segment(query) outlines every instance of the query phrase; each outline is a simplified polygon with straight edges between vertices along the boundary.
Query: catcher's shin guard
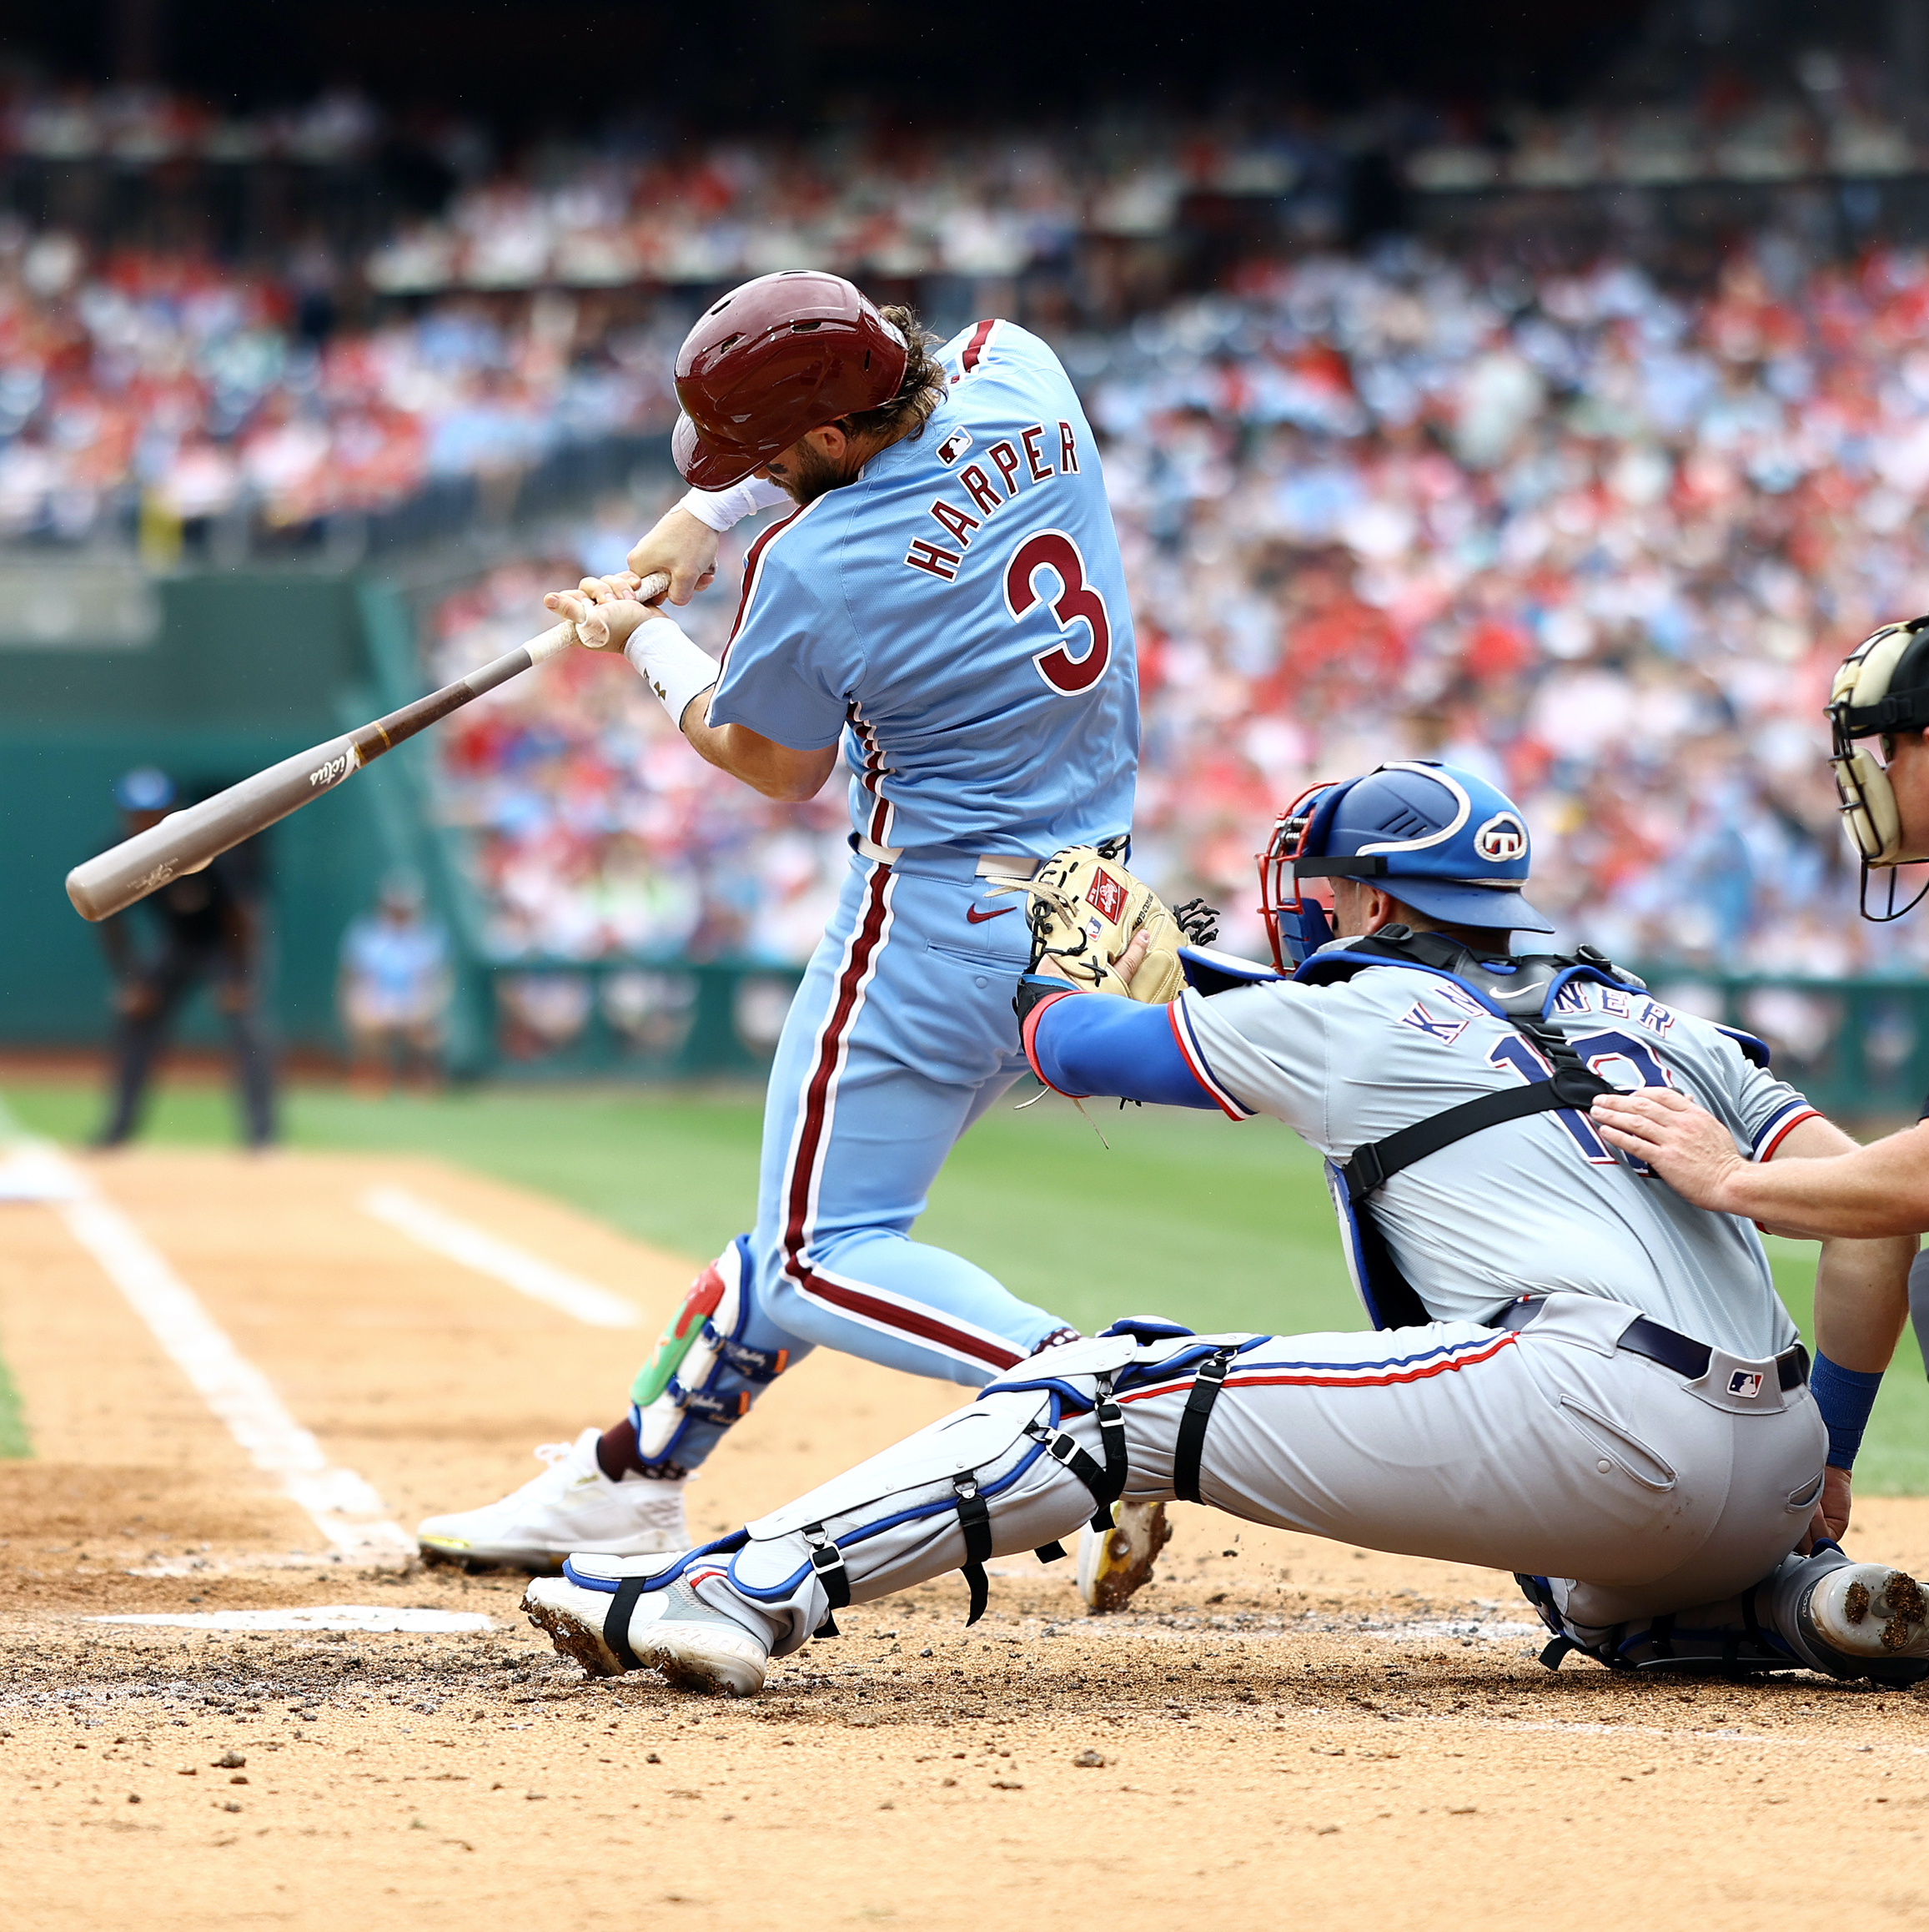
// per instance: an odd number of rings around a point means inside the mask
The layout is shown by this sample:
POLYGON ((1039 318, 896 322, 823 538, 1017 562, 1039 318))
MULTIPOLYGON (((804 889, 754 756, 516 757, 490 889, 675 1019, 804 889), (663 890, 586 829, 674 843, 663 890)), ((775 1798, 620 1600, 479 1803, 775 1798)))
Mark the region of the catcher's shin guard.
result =
POLYGON ((651 1574, 640 1588, 657 1591, 684 1578, 703 1600, 735 1617, 755 1619, 775 1656, 789 1655, 814 1635, 835 1635, 832 1613, 957 1568, 967 1577, 973 1621, 986 1604, 985 1562, 1029 1547, 1047 1560, 1064 1554, 1058 1541, 1097 1514, 1105 1517, 1129 1482, 1126 1419, 1113 1391, 1128 1376, 1155 1381, 1215 1353, 1213 1344, 1168 1324, 1139 1322, 1125 1331, 1062 1345, 1022 1364, 981 1392, 977 1401, 733 1535, 651 1574))
POLYGON ((747 1263, 746 1237, 740 1236, 696 1277, 631 1389, 631 1416, 637 1435, 636 1462, 649 1473, 671 1473, 679 1467, 678 1450, 693 1425, 728 1426, 748 1411, 755 1388, 772 1381, 787 1366, 788 1351, 754 1349, 741 1340, 749 1310, 742 1284, 747 1263))

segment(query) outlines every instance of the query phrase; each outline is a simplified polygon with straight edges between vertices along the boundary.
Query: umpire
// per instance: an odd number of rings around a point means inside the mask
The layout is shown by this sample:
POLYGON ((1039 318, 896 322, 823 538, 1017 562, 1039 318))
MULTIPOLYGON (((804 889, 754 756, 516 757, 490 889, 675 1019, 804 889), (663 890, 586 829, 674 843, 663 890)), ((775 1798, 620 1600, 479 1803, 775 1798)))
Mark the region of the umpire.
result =
MULTIPOLYGON (((207 982, 232 1034, 246 1145, 255 1149, 274 1140, 274 1066, 258 1000, 263 958, 260 862, 257 847, 249 841, 224 854, 200 872, 178 878, 146 899, 159 922, 159 944, 152 952, 138 949, 126 912, 103 922, 99 929, 116 988, 115 1081, 111 1117, 94 1143, 103 1149, 124 1144, 136 1129, 147 1084, 178 1008, 198 985, 207 982)), ((152 767, 126 772, 113 787, 127 837, 149 829, 175 806, 178 789, 168 774, 152 767)))

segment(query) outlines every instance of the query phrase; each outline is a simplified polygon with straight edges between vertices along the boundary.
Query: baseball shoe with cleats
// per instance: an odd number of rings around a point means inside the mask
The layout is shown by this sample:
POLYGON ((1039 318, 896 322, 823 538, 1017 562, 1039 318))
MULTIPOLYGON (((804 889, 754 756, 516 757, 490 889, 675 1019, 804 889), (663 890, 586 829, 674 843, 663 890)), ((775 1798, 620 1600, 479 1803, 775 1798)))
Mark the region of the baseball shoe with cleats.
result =
POLYGON ((509 1496, 482 1508, 424 1518, 418 1528, 419 1544, 424 1558, 480 1567, 503 1565, 555 1573, 571 1551, 590 1549, 631 1557, 679 1552, 691 1545, 684 1515, 684 1480, 657 1480, 634 1475, 614 1482, 602 1472, 595 1456, 599 1432, 590 1426, 571 1444, 549 1444, 535 1450, 550 1467, 509 1496))
POLYGON ((570 1558, 560 1578, 532 1581, 521 1603, 531 1622, 547 1633, 559 1652, 575 1659, 591 1676, 609 1677, 653 1668, 673 1687, 698 1693, 748 1697, 761 1691, 768 1673, 768 1649, 746 1626, 708 1606, 681 1579, 658 1591, 622 1590, 623 1582, 656 1574, 664 1565, 579 1552, 570 1558))
POLYGON ((1113 1527, 1102 1534, 1088 1524, 1081 1530, 1078 1560, 1078 1583, 1080 1594, 1092 1614, 1118 1611, 1149 1580, 1159 1553, 1172 1536, 1163 1503, 1133 1503, 1123 1501, 1113 1506, 1113 1527))
POLYGON ((1929 1593, 1909 1574, 1881 1564, 1848 1563, 1825 1572, 1814 1585, 1797 1612, 1804 1637, 1812 1637, 1820 1648, 1844 1660, 1843 1676, 1869 1676, 1896 1683, 1914 1682, 1929 1673, 1929 1593))

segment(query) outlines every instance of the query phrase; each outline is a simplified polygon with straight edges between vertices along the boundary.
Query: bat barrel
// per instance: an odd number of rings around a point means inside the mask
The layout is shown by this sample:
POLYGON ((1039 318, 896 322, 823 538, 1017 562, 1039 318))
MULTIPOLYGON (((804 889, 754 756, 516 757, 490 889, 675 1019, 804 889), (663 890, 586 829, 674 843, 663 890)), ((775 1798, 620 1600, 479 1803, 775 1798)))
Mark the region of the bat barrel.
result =
MULTIPOLYGON (((178 877, 200 870, 219 855, 346 780, 365 764, 480 695, 570 647, 577 637, 575 624, 565 621, 455 682, 357 730, 290 757, 73 868, 66 878, 67 895, 83 917, 95 922, 110 916, 178 877)), ((645 596, 661 596, 670 580, 656 575, 641 586, 645 596)))
POLYGON ((351 737, 346 734, 290 757, 201 802, 171 814, 160 823, 73 868, 65 880, 68 898, 83 917, 93 921, 106 918, 178 877, 200 870, 221 853, 289 814, 314 797, 338 786, 359 768, 360 759, 351 737))

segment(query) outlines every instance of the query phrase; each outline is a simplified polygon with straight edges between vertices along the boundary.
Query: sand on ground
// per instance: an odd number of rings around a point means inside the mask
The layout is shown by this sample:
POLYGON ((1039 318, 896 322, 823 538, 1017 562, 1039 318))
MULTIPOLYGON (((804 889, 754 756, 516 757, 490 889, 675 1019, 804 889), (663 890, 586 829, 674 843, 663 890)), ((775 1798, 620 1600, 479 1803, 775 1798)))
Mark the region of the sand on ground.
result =
MULTIPOLYGON (((1066 1910, 1118 1926, 1361 1919, 1386 1927, 1542 1928, 1584 1913, 1592 1932, 1801 1925, 1846 1908, 1867 1928, 1929 1925, 1929 1693, 1876 1692, 1798 1673, 1755 1684, 1613 1675, 1583 1662, 1550 1674, 1511 1579, 1491 1571, 1362 1552, 1184 1507, 1158 1578, 1123 1616, 1085 1618, 1062 1565, 1001 1564, 987 1618, 967 1631, 958 1577, 841 1616, 844 1632, 779 1666, 764 1697, 739 1704, 679 1697, 651 1675, 594 1682, 558 1658, 517 1613, 521 1577, 331 1562, 314 1524, 245 1456, 49 1205, 0 1205, 0 1344, 20 1390, 36 1459, 0 1465, 0 1855, 8 1923, 23 1929, 139 1922, 154 1932, 221 1922, 383 1932, 459 1909, 584 1925, 1020 1927, 1066 1910), (188 1630, 93 1619, 342 1604, 480 1613, 490 1627, 458 1633, 188 1630)), ((334 1461, 368 1479, 399 1522, 493 1498, 535 1471, 530 1447, 615 1419, 630 1376, 691 1269, 550 1202, 425 1160, 133 1153, 88 1166, 334 1461), (646 1326, 595 1330, 408 1242, 359 1207, 370 1186, 397 1186, 635 1301, 646 1326)), ((772 1389, 691 1491, 693 1528, 716 1534, 942 1412, 960 1391, 821 1353, 772 1389)), ((1864 1502, 1850 1548, 1929 1571, 1929 1501, 1864 1502)))

